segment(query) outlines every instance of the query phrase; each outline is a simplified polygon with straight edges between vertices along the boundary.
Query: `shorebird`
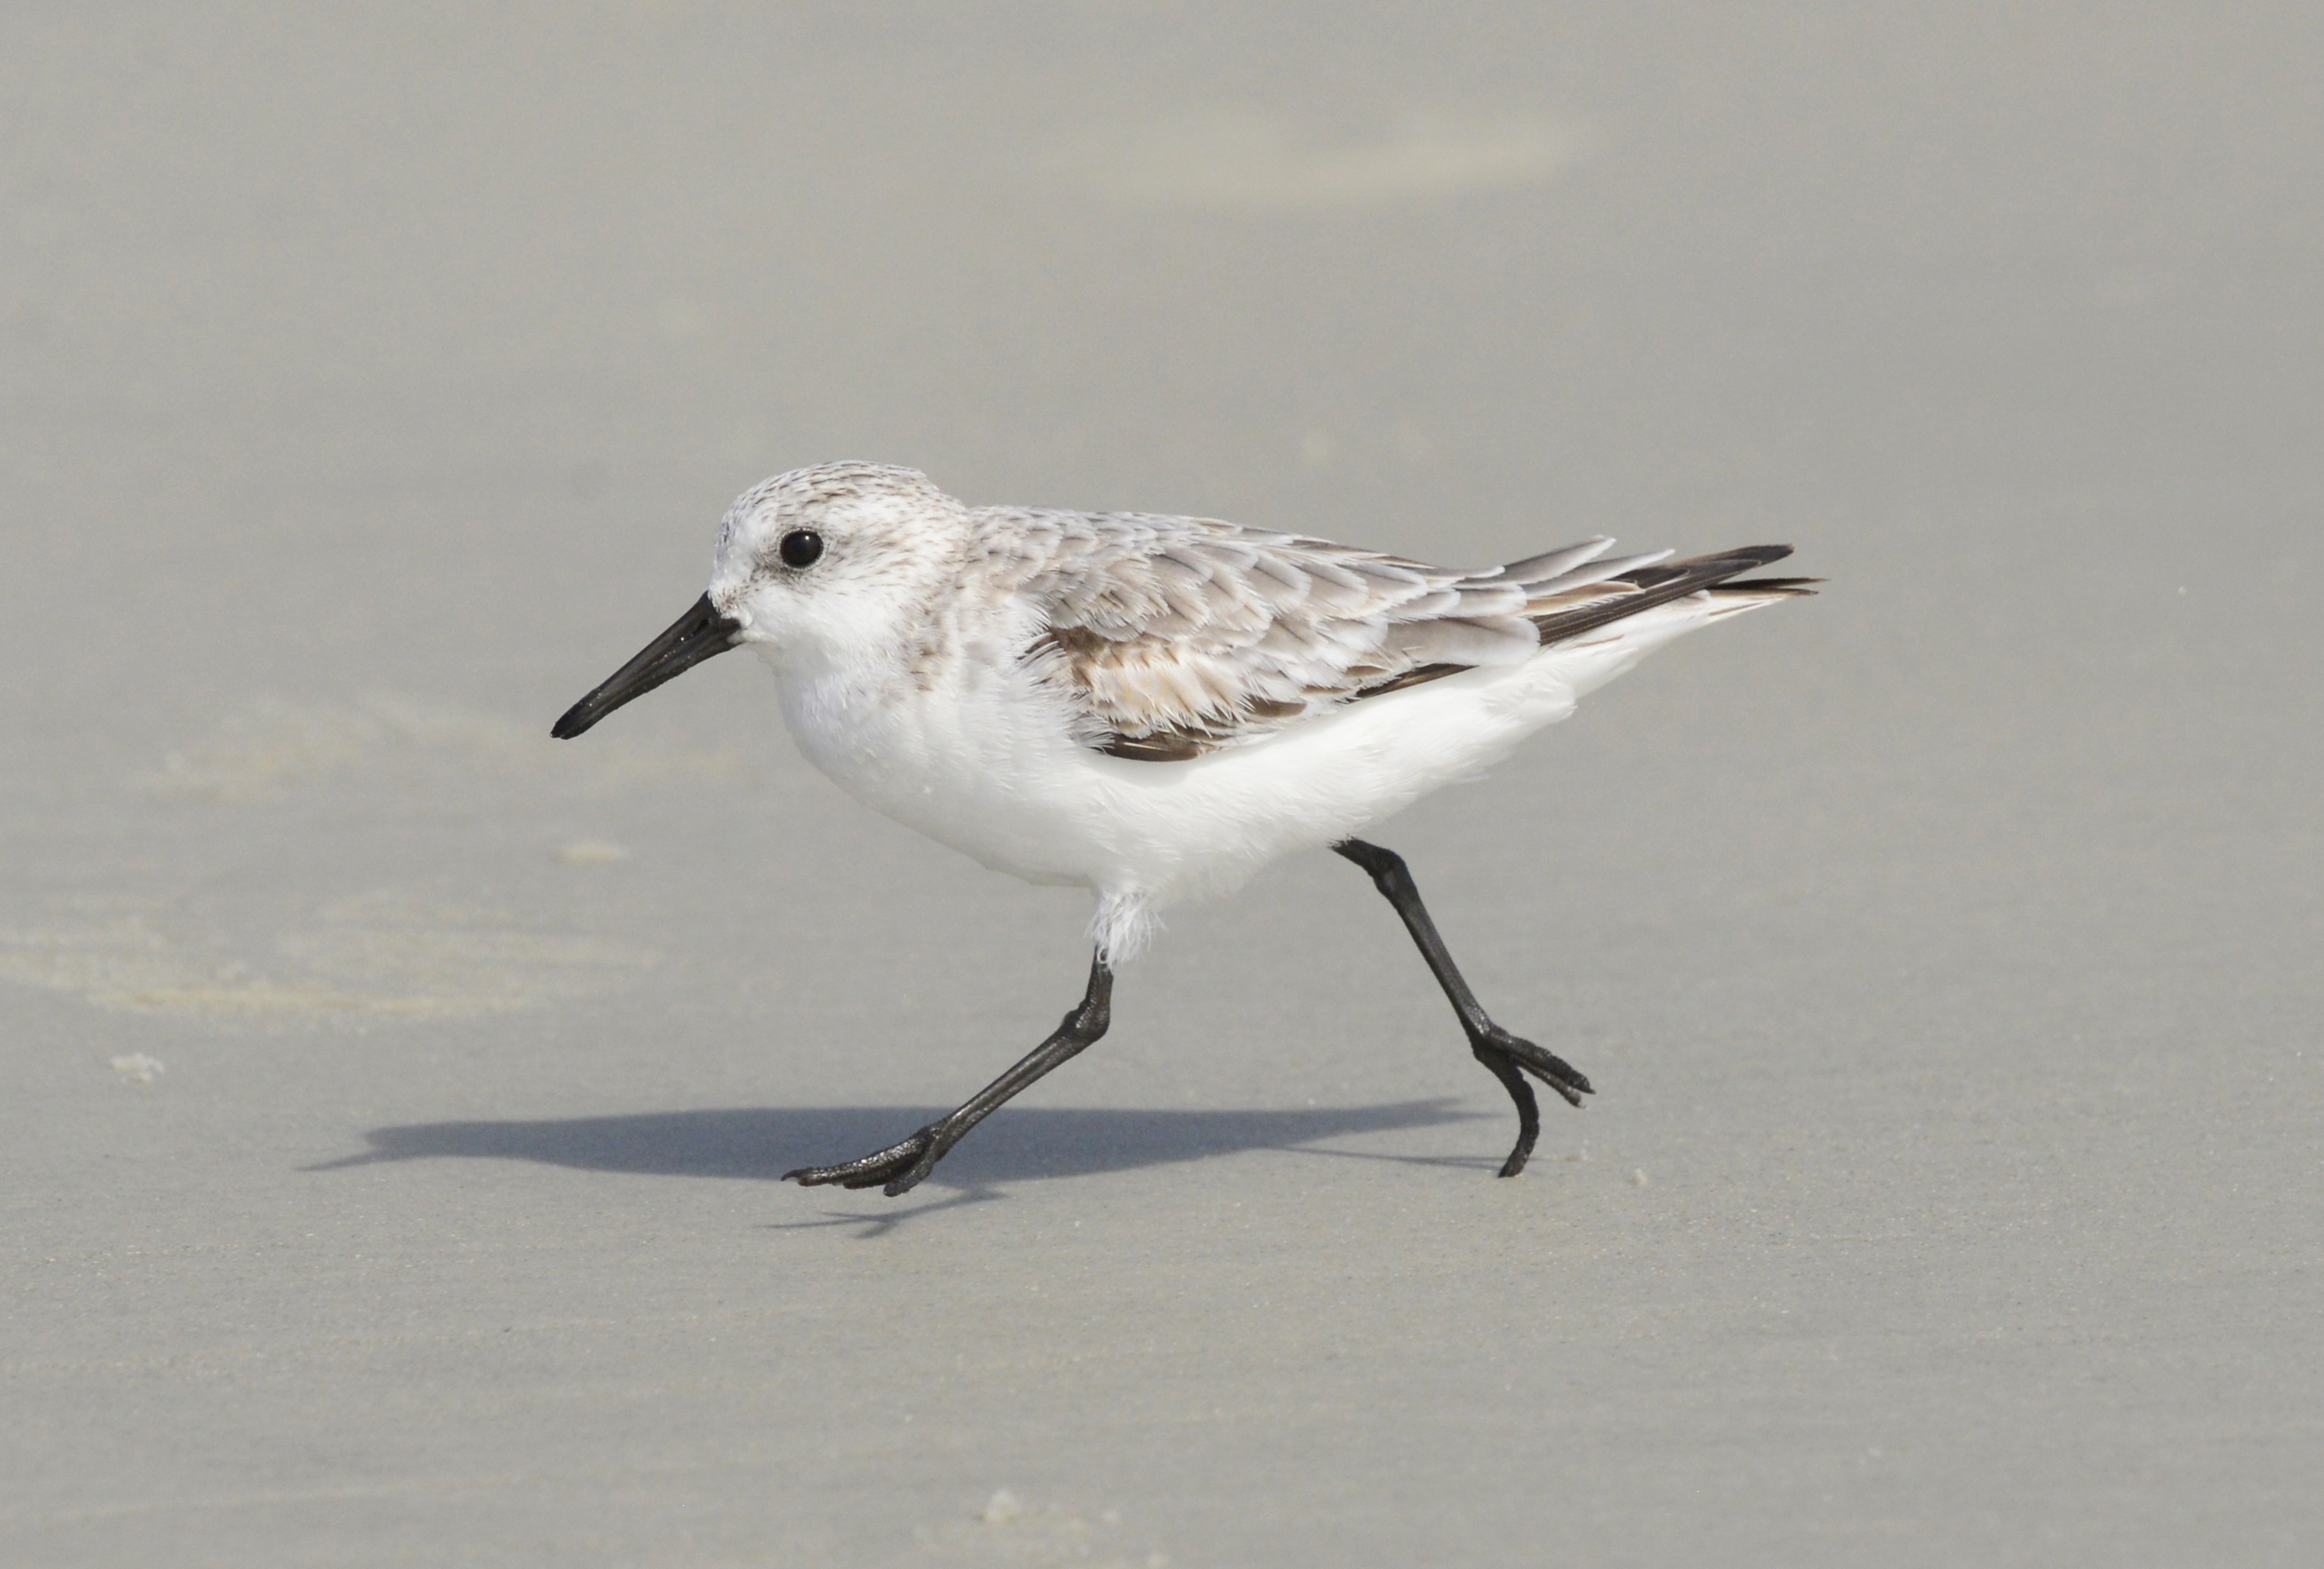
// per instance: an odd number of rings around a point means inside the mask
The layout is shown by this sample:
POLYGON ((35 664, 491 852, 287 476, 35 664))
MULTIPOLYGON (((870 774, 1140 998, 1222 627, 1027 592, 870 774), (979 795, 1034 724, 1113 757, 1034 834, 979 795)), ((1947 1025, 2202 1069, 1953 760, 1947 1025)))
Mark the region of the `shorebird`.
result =
POLYGON ((1812 579, 1746 577, 1791 553, 1784 545, 1750 546, 1675 562, 1668 550, 1618 558, 1602 536, 1481 571, 1452 569, 1324 540, 1194 517, 964 505, 909 468, 845 461, 770 477, 740 496, 722 520, 709 588, 683 616, 556 722, 552 734, 568 739, 698 662, 737 647, 755 648, 772 669, 788 729, 807 759, 861 801, 1001 872, 1093 891, 1092 963, 1084 998, 1034 1051, 949 1114, 859 1159, 787 1172, 798 1183, 908 1192, 980 1121, 1106 1032, 1115 967, 1137 954, 1167 905, 1232 891, 1262 865, 1294 850, 1330 848, 1362 869, 1399 915, 1456 1013, 1473 1054, 1511 1096, 1520 1130, 1499 1176, 1521 1172, 1540 1134, 1531 1075, 1577 1108, 1592 1085, 1563 1058, 1496 1024, 1463 980, 1400 856, 1355 835, 1439 786, 1474 776, 1654 649, 1712 621, 1805 593, 1812 579))

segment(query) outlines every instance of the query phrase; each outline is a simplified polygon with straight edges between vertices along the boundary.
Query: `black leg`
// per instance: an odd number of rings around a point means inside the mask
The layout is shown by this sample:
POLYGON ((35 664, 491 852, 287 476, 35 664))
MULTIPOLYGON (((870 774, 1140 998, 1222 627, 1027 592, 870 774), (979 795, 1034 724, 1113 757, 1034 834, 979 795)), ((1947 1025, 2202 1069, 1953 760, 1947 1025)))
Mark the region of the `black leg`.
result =
POLYGON ((1333 846, 1335 852, 1365 870, 1401 918, 1458 1015, 1475 1056, 1504 1085, 1516 1105, 1520 1122, 1518 1140, 1498 1175, 1513 1177, 1525 1168, 1537 1140, 1540 1124, 1536 1099, 1524 1075, 1532 1074, 1577 1108, 1592 1088, 1585 1076, 1556 1056, 1501 1029, 1488 1016, 1462 978, 1425 907, 1403 859, 1393 852, 1354 838, 1333 846))
POLYGON ((887 1196, 897 1196, 920 1183, 942 1158, 983 1118, 1038 1080, 1099 1039, 1108 1029, 1112 975, 1102 957, 1093 956, 1085 996, 1048 1038, 959 1108, 893 1146, 842 1165, 802 1168, 785 1173, 785 1178, 807 1186, 836 1184, 851 1189, 881 1185, 887 1196))

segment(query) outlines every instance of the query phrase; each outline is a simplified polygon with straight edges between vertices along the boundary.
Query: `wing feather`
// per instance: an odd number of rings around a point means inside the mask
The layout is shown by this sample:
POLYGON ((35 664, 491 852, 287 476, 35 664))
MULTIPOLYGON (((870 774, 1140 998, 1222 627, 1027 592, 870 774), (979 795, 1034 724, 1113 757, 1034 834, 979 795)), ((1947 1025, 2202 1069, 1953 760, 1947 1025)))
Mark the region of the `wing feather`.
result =
POLYGON ((984 567, 1028 608, 1042 629, 1025 655, 1039 676, 1070 698, 1087 744, 1129 759, 1178 761, 1258 738, 1341 705, 1474 668, 1522 664, 1542 647, 1779 558, 1785 549, 1768 546, 1662 567, 1670 552, 1609 558, 1613 540, 1600 537, 1480 572, 1446 568, 1325 541, 1195 518, 991 508, 977 513, 986 544, 984 567))

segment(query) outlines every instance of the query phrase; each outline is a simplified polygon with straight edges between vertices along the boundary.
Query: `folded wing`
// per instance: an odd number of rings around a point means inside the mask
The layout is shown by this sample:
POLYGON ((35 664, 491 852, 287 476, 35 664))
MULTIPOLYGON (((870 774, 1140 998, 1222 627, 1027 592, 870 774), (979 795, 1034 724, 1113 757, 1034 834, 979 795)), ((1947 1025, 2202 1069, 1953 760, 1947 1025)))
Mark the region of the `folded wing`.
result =
MULTIPOLYGON (((1199 518, 1009 510, 988 534, 1006 558, 988 562, 1029 599, 1044 627, 1024 655, 1038 674, 1065 693, 1084 720, 1082 741, 1120 758, 1178 761, 1260 737, 1336 706, 1475 668, 1523 664, 1540 650, 1684 595, 1702 592, 1789 553, 1787 547, 1757 547, 1664 566, 1670 552, 1609 558, 1612 540, 1601 537, 1482 572, 1451 569, 1324 541, 1199 518)), ((1803 592, 1796 579, 1749 586, 1766 594, 1803 592)))

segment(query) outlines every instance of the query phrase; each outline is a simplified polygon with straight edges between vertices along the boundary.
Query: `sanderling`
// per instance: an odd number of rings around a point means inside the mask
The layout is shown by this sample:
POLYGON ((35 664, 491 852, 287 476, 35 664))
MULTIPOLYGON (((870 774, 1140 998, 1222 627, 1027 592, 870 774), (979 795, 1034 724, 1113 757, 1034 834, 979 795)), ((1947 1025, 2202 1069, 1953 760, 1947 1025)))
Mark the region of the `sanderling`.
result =
POLYGON ((1461 976, 1400 856, 1353 835, 1439 786, 1473 776, 1656 647, 1715 619, 1804 593, 1811 579, 1743 577, 1791 551, 1760 545, 1672 563, 1669 551, 1616 558, 1603 537, 1481 571, 1453 570, 1323 540, 1199 518, 964 505, 908 468, 841 462, 779 475, 741 495, 722 521, 709 588, 679 620, 558 721, 552 734, 566 739, 703 660, 747 644, 767 658, 795 741, 816 765, 860 800, 1000 872, 1093 891, 1093 959, 1084 996, 1044 1043, 949 1115, 858 1160, 786 1173, 799 1183, 908 1191, 982 1118, 1105 1033, 1114 967, 1139 950, 1166 905, 1232 891, 1266 863, 1292 851, 1329 847, 1363 869, 1402 918, 1458 1016, 1473 1052, 1515 1101, 1521 1131, 1500 1176, 1521 1171, 1539 1135, 1530 1074, 1576 1107, 1592 1088, 1579 1070, 1492 1021, 1461 976))

